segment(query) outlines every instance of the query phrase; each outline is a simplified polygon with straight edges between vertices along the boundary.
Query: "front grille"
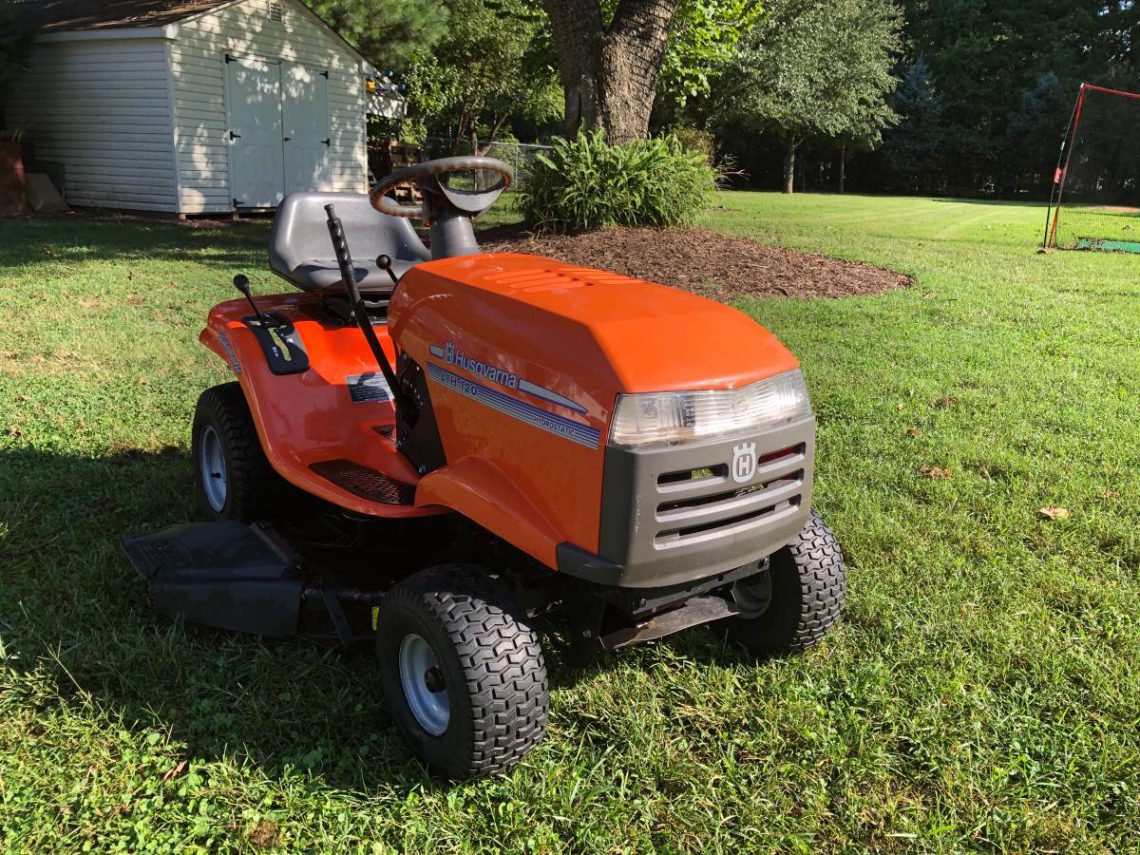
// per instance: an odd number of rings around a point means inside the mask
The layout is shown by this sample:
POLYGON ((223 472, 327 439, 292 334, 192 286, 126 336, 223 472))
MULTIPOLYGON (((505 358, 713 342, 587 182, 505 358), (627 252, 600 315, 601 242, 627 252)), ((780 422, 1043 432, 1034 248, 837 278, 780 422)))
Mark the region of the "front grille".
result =
POLYGON ((409 504, 414 501, 415 487, 395 481, 377 471, 343 459, 337 459, 311 464, 309 469, 356 496, 375 502, 386 504, 409 504))
POLYGON ((678 489, 682 489, 687 486, 692 486, 693 482, 720 479, 718 483, 727 482, 728 468, 727 464, 719 464, 709 467, 703 467, 696 469, 688 469, 675 472, 666 473, 658 477, 658 485, 665 487, 672 485, 678 485, 678 489))
POLYGON ((754 482, 739 487, 729 478, 727 465, 708 468, 665 473, 657 478, 658 503, 655 510, 656 530, 653 537, 654 548, 660 551, 737 533, 744 529, 780 518, 795 511, 801 503, 804 478, 805 447, 802 443, 759 457, 754 482))
POLYGON ((679 584, 712 577, 767 557, 791 541, 804 525, 811 505, 815 420, 809 417, 748 435, 709 438, 671 446, 627 449, 609 446, 606 451, 598 556, 622 568, 619 586, 639 588, 679 584))

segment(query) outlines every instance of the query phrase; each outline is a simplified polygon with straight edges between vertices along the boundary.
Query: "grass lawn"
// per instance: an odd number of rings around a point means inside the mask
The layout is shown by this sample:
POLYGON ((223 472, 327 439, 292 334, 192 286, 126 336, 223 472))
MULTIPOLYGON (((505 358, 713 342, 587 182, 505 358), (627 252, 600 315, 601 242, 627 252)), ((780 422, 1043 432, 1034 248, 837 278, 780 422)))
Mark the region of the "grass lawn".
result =
POLYGON ((788 661, 752 662, 707 629, 603 658, 596 669, 573 670, 552 658, 552 724, 547 741, 508 778, 454 787, 436 784, 397 739, 367 656, 344 660, 299 644, 275 644, 173 625, 154 616, 118 544, 123 535, 193 518, 187 440, 193 403, 202 388, 228 378, 222 364, 195 341, 209 305, 232 294, 229 277, 247 270, 262 292, 279 286, 263 270, 264 225, 219 229, 67 219, 0 223, 0 851, 652 852, 1133 851, 1140 839, 1140 357, 1140 259, 1118 255, 1035 252, 1044 215, 1040 208, 960 200, 722 194, 709 226, 771 242, 887 265, 916 276, 913 289, 842 301, 757 301, 743 305, 802 358, 819 418, 817 502, 848 552, 850 592, 845 622, 820 648, 788 661), (1065 508, 1066 518, 1042 519, 1045 507, 1065 508))

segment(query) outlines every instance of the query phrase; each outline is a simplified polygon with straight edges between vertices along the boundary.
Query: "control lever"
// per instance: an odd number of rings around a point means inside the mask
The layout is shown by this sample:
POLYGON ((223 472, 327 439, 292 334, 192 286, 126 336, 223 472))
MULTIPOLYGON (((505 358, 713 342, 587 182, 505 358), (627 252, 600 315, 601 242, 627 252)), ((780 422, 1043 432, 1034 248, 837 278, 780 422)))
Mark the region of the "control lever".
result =
POLYGON ((242 273, 233 278, 233 286, 245 296, 255 315, 242 320, 254 335, 264 353, 269 370, 276 375, 301 373, 309 368, 309 360, 303 341, 293 325, 283 315, 262 313, 252 296, 249 278, 242 273))
POLYGON ((400 281, 392 269, 392 260, 390 256, 386 254, 380 254, 376 260, 377 267, 387 273, 394 285, 398 285, 400 281))
POLYGON ((361 330, 391 391, 398 410, 407 406, 391 364, 377 337, 367 312, 367 308, 356 282, 351 254, 341 220, 337 217, 333 203, 325 206, 328 230, 332 241, 342 280, 358 326, 361 330))
POLYGON ((263 314, 254 301, 252 296, 249 278, 243 274, 239 274, 234 277, 233 282, 234 287, 245 296, 252 308, 259 322, 263 328, 267 328, 271 325, 269 319, 263 314))

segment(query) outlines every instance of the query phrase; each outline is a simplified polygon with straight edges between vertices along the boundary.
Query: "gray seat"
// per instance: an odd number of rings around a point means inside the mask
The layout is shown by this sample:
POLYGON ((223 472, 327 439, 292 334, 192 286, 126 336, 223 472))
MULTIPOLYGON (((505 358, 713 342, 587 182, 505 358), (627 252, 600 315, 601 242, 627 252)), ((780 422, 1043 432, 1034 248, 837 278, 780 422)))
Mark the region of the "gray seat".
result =
POLYGON ((430 260, 431 254, 419 238, 409 220, 385 215, 376 210, 366 194, 307 192, 288 195, 278 208, 270 239, 269 261, 273 271, 304 291, 342 295, 344 291, 327 224, 325 205, 334 204, 337 216, 341 219, 353 260, 356 283, 362 294, 382 294, 391 292, 394 286, 389 276, 375 264, 379 254, 386 254, 392 258, 392 270, 398 277, 419 262, 430 260))

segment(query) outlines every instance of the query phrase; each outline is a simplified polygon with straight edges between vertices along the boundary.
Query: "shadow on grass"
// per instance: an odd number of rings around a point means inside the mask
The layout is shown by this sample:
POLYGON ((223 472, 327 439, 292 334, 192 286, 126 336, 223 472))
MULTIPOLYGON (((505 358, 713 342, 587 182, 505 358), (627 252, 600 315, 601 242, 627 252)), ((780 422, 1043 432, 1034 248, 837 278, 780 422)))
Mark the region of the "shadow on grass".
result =
MULTIPOLYGON (((97 459, 13 449, 0 454, 0 636, 17 672, 47 671, 58 690, 48 703, 66 704, 75 714, 94 719, 94 730, 112 727, 119 719, 131 731, 151 728, 170 733, 192 762, 233 756, 273 777, 305 771, 335 787, 365 792, 438 785, 400 739, 387 712, 375 666, 369 654, 342 654, 301 641, 276 642, 169 622, 150 609, 143 581, 137 577, 120 546, 124 536, 195 519, 189 458, 184 449, 170 448, 152 452, 129 451, 97 459)), ((630 654, 605 654, 587 667, 575 666, 555 627, 547 627, 545 650, 553 690, 606 670, 630 654)), ((689 655, 733 658, 710 643, 682 644, 689 655)))
POLYGON ((23 451, 0 452, 0 634, 16 671, 47 670, 59 691, 54 703, 67 704, 76 714, 96 720, 98 729, 111 727, 118 718, 131 730, 155 728, 184 744, 190 761, 232 756, 254 764, 270 777, 305 770, 334 786, 373 792, 381 788, 406 789, 431 782, 422 766, 401 742, 384 707, 377 674, 369 656, 345 656, 302 642, 272 642, 169 622, 150 610, 145 589, 120 547, 124 536, 194 519, 189 456, 179 448, 150 453, 131 452, 98 459, 23 451))
POLYGON ((86 213, 8 220, 0 234, 0 266, 17 273, 22 268, 41 266, 46 263, 75 263, 95 261, 205 261, 227 265, 262 265, 267 246, 269 221, 226 223, 180 223, 147 218, 114 216, 98 217, 86 213))
MULTIPOLYGON (((180 222, 142 216, 74 212, 65 215, 30 217, 5 221, 4 229, 0 231, 0 268, 8 268, 15 273, 47 263, 72 264, 93 261, 195 261, 260 271, 264 268, 272 217, 241 221, 195 220, 180 222)), ((487 227, 478 229, 479 241, 504 240, 528 234, 520 223, 489 223, 487 227)), ((427 232, 420 228, 422 238, 427 239, 427 232)))

